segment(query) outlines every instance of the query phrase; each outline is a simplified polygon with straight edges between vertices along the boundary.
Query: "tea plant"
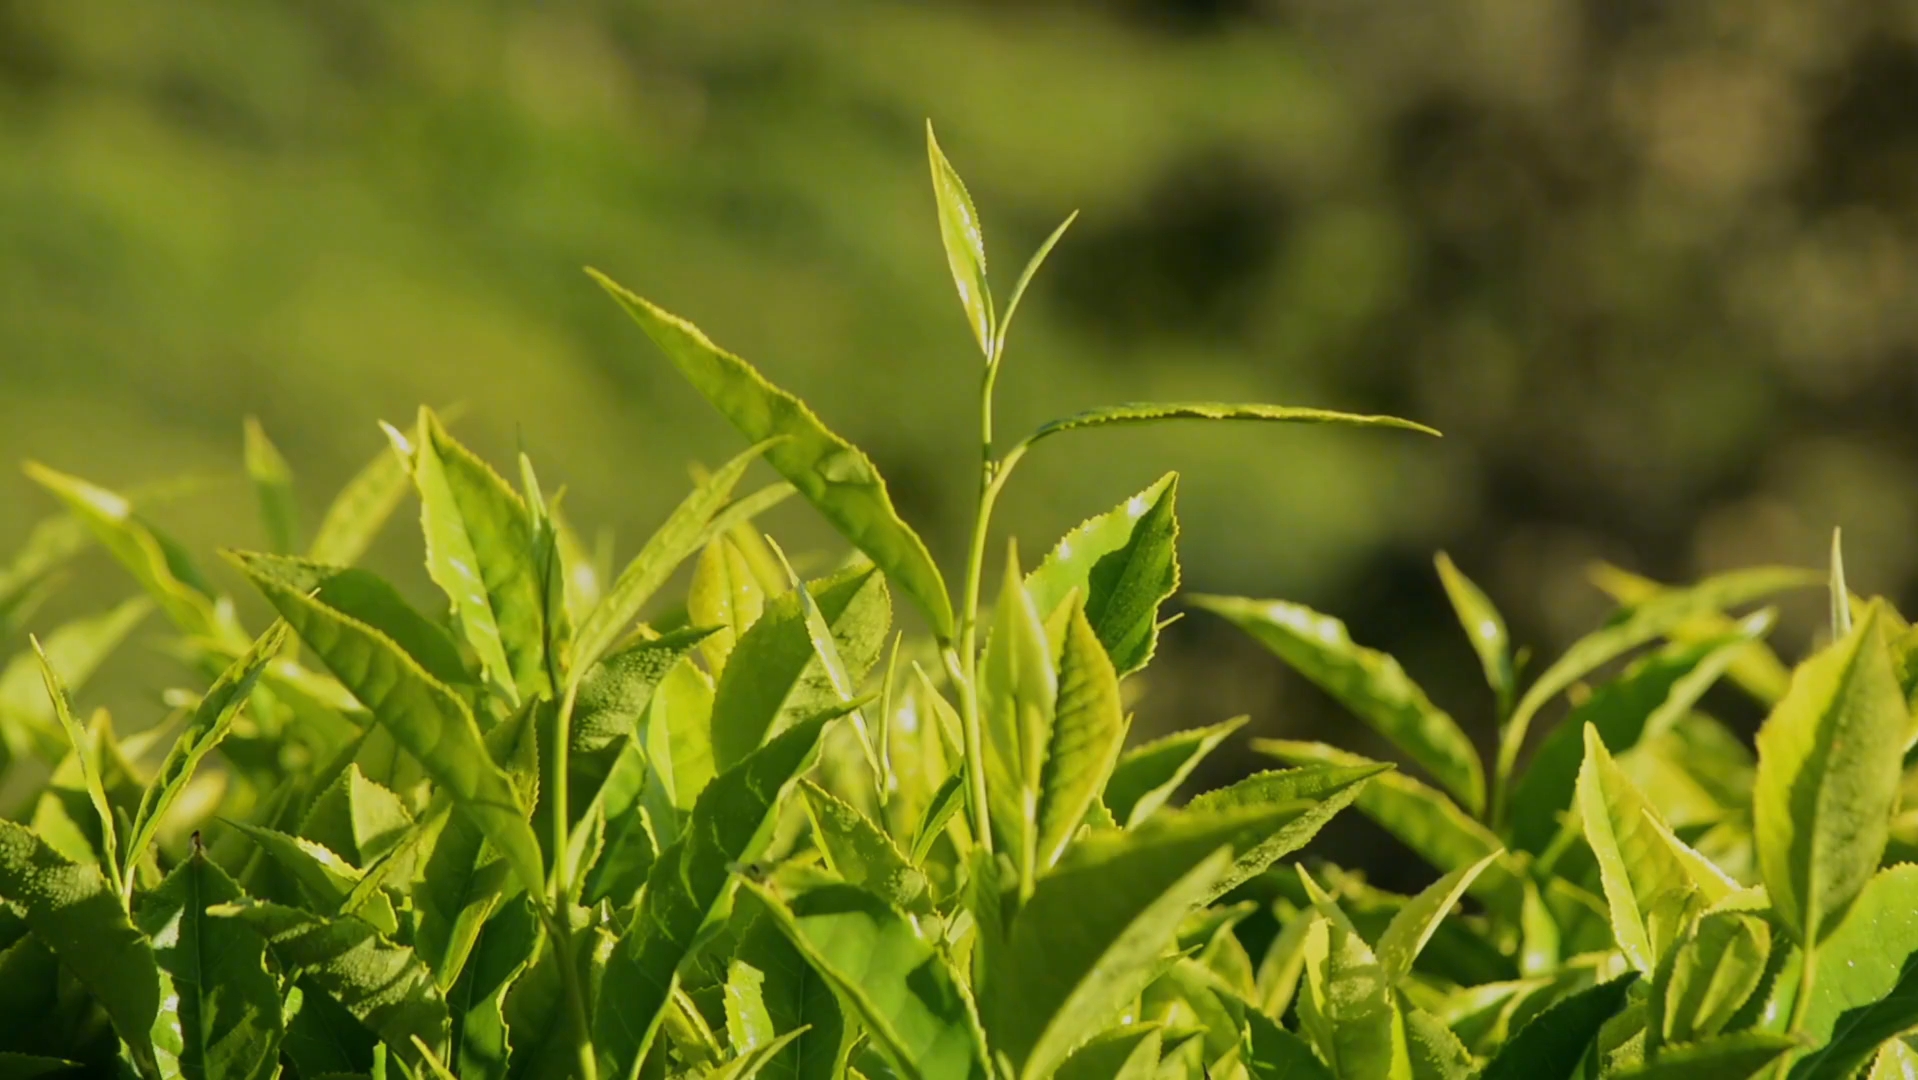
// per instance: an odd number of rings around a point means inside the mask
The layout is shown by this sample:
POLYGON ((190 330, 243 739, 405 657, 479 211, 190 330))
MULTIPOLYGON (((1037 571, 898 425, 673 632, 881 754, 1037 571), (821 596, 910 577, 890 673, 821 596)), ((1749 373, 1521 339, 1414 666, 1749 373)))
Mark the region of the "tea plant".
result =
POLYGON ((1834 544, 1831 643, 1791 670, 1764 644, 1773 614, 1725 615, 1826 575, 1758 568, 1675 590, 1603 568, 1619 613, 1526 683, 1499 612, 1443 555, 1437 569, 1485 670, 1499 739, 1489 771, 1469 735, 1390 658, 1353 643, 1338 620, 1287 602, 1198 596, 1196 606, 1235 622, 1387 738, 1433 783, 1319 743, 1255 742, 1285 766, 1173 805, 1187 777, 1243 723, 1231 720, 1129 748, 1121 684, 1149 663, 1177 577, 1176 477, 1170 475, 1067 534, 1029 571, 1011 548, 998 572, 987 540, 996 498, 1039 442, 1082 429, 1188 418, 1423 428, 1396 419, 1256 404, 1127 404, 1080 412, 1003 447, 993 431, 993 392, 1018 304, 1063 224, 996 305, 976 209, 928 134, 941 236, 982 365, 978 509, 956 595, 867 459, 795 398, 680 319, 599 275, 600 283, 751 447, 702 479, 616 576, 582 542, 523 454, 510 484, 424 410, 342 492, 304 544, 288 467, 256 425, 245 451, 272 550, 224 556, 279 617, 256 637, 227 597, 125 497, 36 464, 28 473, 63 503, 0 579, 0 617, 18 634, 74 555, 97 542, 135 578, 143 596, 33 639, 0 676, 0 749, 18 806, 0 826, 0 1072, 214 1078, 346 1076, 977 1080, 1247 1078, 1884 1077, 1918 1071, 1918 870, 1897 861, 1918 844, 1903 758, 1913 742, 1918 636, 1885 601, 1852 598, 1834 544), (171 649, 208 689, 169 695, 162 722, 129 736, 73 701, 99 663, 155 609, 172 625, 171 649), (1391 895, 1331 862, 1280 865, 1348 805, 1377 821, 1439 873, 1418 896, 1391 895), (443 609, 423 613, 356 560, 411 493, 443 609), (856 552, 809 579, 753 521, 797 492, 856 552), (1699 703, 1724 679, 1769 709, 1755 756, 1699 703), (892 631, 893 591, 918 610, 925 636, 892 631), (1526 753, 1530 729, 1564 695, 1570 710, 1526 753), (783 479, 738 495, 759 460, 783 479), (683 598, 662 592, 692 562, 683 598))

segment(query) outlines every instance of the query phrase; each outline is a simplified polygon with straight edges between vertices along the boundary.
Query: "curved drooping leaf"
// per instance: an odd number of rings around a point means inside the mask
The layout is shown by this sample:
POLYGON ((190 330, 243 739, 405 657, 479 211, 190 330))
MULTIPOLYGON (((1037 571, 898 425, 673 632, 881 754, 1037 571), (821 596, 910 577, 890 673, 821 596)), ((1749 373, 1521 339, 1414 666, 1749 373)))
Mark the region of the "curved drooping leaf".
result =
POLYGON ((118 494, 30 461, 24 467, 29 477, 59 498, 185 633, 223 641, 226 625, 217 614, 203 582, 177 547, 153 530, 135 512, 128 500, 118 494))
POLYGON ((801 788, 814 829, 814 835, 832 870, 847 882, 864 889, 900 910, 916 914, 931 914, 932 900, 926 875, 914 866, 881 828, 853 807, 811 781, 801 780, 801 788))
POLYGON ((389 636, 327 604, 318 595, 301 588, 308 576, 301 564, 264 555, 234 555, 235 561, 308 645, 405 750, 411 753, 439 786, 502 853, 525 887, 536 892, 544 888, 543 859, 525 810, 511 782, 487 752, 475 722, 464 701, 431 675, 389 636))
POLYGON ((1195 597, 1192 602, 1233 622, 1375 729, 1432 774, 1474 815, 1484 810, 1485 780, 1476 748, 1452 718, 1434 704, 1391 656, 1355 645, 1342 622, 1295 603, 1219 597, 1195 597))
POLYGON ((290 554, 297 549, 299 529, 298 507, 290 468, 284 458, 268 437, 256 418, 249 416, 244 421, 244 466, 254 488, 269 548, 277 553, 290 554))
POLYGON ((1586 1053, 1603 1025, 1623 1007, 1627 991, 1637 977, 1636 971, 1565 997, 1531 1019, 1510 1038, 1479 1074, 1479 1080, 1571 1080, 1578 1072, 1586 1053))
MULTIPOLYGON (((1809 1004, 1804 1008, 1800 1030, 1815 1048, 1797 1062, 1793 1075, 1848 1075, 1841 1067, 1847 1060, 1856 1068, 1887 1035, 1879 1032, 1918 1009, 1918 865, 1903 864, 1879 871, 1863 888, 1842 921, 1815 950, 1816 975, 1809 1004)), ((1795 952, 1778 979, 1781 1005, 1797 984, 1803 955, 1795 952)))
POLYGON ((1576 778, 1584 755, 1584 730, 1587 723, 1595 728, 1612 754, 1621 754, 1664 729, 1688 711, 1733 662, 1772 626, 1774 619, 1764 613, 1733 625, 1731 634, 1669 646, 1631 665, 1618 677, 1602 684, 1548 734, 1530 761, 1512 792, 1511 833, 1515 846, 1541 854, 1565 824, 1559 819, 1573 804, 1576 778))
POLYGON ((935 635, 945 640, 953 634, 953 615, 946 586, 921 538, 897 515, 882 479, 866 454, 827 429, 799 399, 772 384, 743 360, 717 347, 692 324, 668 313, 594 271, 588 271, 642 327, 703 396, 752 441, 783 438, 766 451, 767 460, 850 541, 861 550, 923 610, 935 635))
POLYGON ((1300 866, 1297 871, 1312 901, 1313 914, 1305 936, 1303 974, 1297 1003, 1301 1028, 1335 1075, 1357 1077, 1410 1077, 1411 1064, 1404 1017, 1384 968, 1339 907, 1300 866))
POLYGON ((358 561, 400 504, 409 488, 409 460, 384 441, 378 452, 338 493, 325 512, 306 553, 313 561, 333 565, 351 565, 358 561))
POLYGON ((775 924, 837 992, 903 1080, 983 1080, 988 1075, 984 1044, 960 979, 907 916, 866 891, 844 883, 825 880, 775 892, 759 885, 747 885, 768 909, 775 924))
POLYGON ((1030 881, 1038 869, 1038 810, 1041 779, 1059 696, 1059 681, 1042 616, 1022 585, 1016 551, 1011 551, 994 611, 992 629, 980 664, 979 693, 988 797, 993 831, 1025 883, 1030 881))
POLYGON ((736 1048, 765 1046, 777 1038, 790 1038, 789 1048, 775 1054, 762 1069, 762 1074, 775 1080, 832 1080, 839 1075, 853 1039, 834 990, 770 917, 756 919, 743 935, 730 963, 725 991, 729 1043, 736 1048))
POLYGON ((379 1035, 393 1053, 416 1063, 420 1056, 411 1039, 418 1038, 438 1057, 445 1058, 450 1032, 449 1008, 430 974, 409 949, 385 941, 372 926, 352 916, 328 919, 276 904, 252 902, 216 906, 209 911, 210 916, 235 919, 258 931, 285 967, 302 971, 305 978, 379 1035))
POLYGON ((1112 510, 1084 522, 1066 534, 1025 581, 1025 587, 1040 615, 1048 616, 1076 590, 1084 599, 1085 614, 1121 678, 1144 667, 1156 649, 1160 606, 1178 587, 1176 496, 1177 473, 1170 473, 1112 510))
POLYGON ((1621 1080, 1753 1080, 1769 1070, 1798 1044, 1793 1038, 1771 1032, 1749 1031, 1664 1048, 1650 1061, 1614 1074, 1621 1080))
POLYGON ((189 1080, 254 1080, 271 1076, 277 1071, 283 1012, 276 978, 265 969, 264 942, 257 933, 231 920, 208 917, 207 908, 244 901, 240 887, 196 847, 193 852, 153 891, 142 896, 137 913, 138 926, 151 942, 157 964, 169 977, 177 1006, 182 1042, 178 1062, 181 1075, 189 1080))
MULTIPOLYGON (((738 640, 733 655, 715 688, 710 732, 715 766, 720 772, 731 768, 798 717, 829 707, 840 700, 810 635, 799 597, 790 592, 769 600, 759 620, 738 640)), ((884 578, 871 565, 860 565, 808 584, 807 589, 832 632, 836 651, 850 679, 862 679, 877 660, 890 620, 890 601, 884 578)))
POLYGON ((69 863, 26 828, 0 819, 0 899, 19 912, 37 940, 50 949, 102 1006, 144 1074, 156 1075, 156 1031, 178 1023, 163 1006, 161 974, 150 943, 130 922, 99 868, 69 863))
POLYGON ((1435 565, 1454 611, 1483 667, 1487 683, 1494 693, 1501 719, 1512 704, 1516 691, 1516 677, 1507 627, 1501 614, 1484 592, 1456 566, 1448 554, 1441 552, 1435 558, 1435 565))
POLYGON ((1447 873, 1412 899, 1395 914, 1373 948, 1389 985, 1393 985, 1410 973, 1413 964, 1441 923, 1465 895, 1478 876, 1499 858, 1495 852, 1470 865, 1447 873))
POLYGON ((1788 568, 1769 567, 1738 571, 1711 578, 1690 587, 1657 593, 1642 603, 1623 609, 1605 626, 1576 642, 1537 678, 1519 701, 1501 734, 1500 749, 1495 774, 1500 779, 1510 777, 1533 718, 1547 702, 1602 665, 1703 615, 1711 615, 1788 589, 1824 583, 1817 573, 1788 568))
MULTIPOLYGON (((1441 872, 1454 872, 1504 850, 1496 835, 1439 792, 1397 771, 1383 772, 1361 789, 1354 805, 1441 872)), ((1281 740, 1259 739, 1252 742, 1253 749, 1294 765, 1320 764, 1359 767, 1380 764, 1324 744, 1281 740)), ((1475 878, 1470 892, 1504 915, 1517 919, 1522 903, 1522 890, 1516 875, 1501 860, 1497 860, 1475 878)))
POLYGON ((126 847, 127 865, 137 865, 172 807, 206 755, 224 739, 241 708, 245 705, 267 664, 278 655, 286 639, 287 625, 278 621, 222 673, 204 695, 148 785, 132 821, 133 829, 126 847))
POLYGON ((1058 671, 1058 692, 1043 766, 1038 779, 1037 820, 1037 866, 1048 867, 1055 864, 1108 783, 1118 759, 1126 732, 1117 674, 1083 608, 1074 608, 1064 636, 1058 671))
POLYGON ((419 495, 428 574, 451 601, 457 625, 492 681, 515 706, 523 698, 550 692, 545 652, 546 605, 542 573, 534 557, 533 519, 523 498, 483 460, 452 438, 431 409, 420 409, 413 472, 419 495))
POLYGON ((1872 605, 1849 634, 1795 670, 1790 688, 1757 734, 1759 761, 1753 796, 1753 824, 1758 863, 1775 910, 1798 940, 1815 942, 1831 929, 1876 869, 1888 839, 1888 821, 1897 797, 1901 768, 1900 755, 1887 749, 1903 746, 1911 716, 1883 631, 1882 604, 1872 605))
POLYGON ((1270 814, 1266 830, 1248 846, 1239 847, 1231 867, 1212 884, 1206 899, 1213 900, 1266 871, 1280 858, 1305 845, 1330 819, 1354 801, 1373 778, 1392 770, 1389 764, 1373 763, 1354 766, 1318 766, 1260 772, 1231 785, 1195 796, 1186 806, 1187 813, 1227 813, 1262 810, 1270 814))
POLYGON ((1235 852, 1246 850, 1282 823, 1283 811, 1262 810, 1181 814, 1130 832, 1096 834, 1071 849, 1063 862, 1038 880, 1031 895, 1006 930, 1003 949, 990 966, 980 1004, 994 1052, 1007 1054, 1021 1078, 1046 1077, 1078 1043, 1117 1020, 1120 1006, 1142 991, 1162 950, 1173 938, 1182 919, 1211 893, 1214 883, 1231 867, 1235 852))
POLYGON ((1218 420, 1244 420, 1368 427, 1385 427, 1438 435, 1436 430, 1415 422, 1388 416, 1362 415, 1315 408, 1250 403, 1181 402, 1177 403, 1129 403, 1100 407, 1046 423, 1026 439, 1026 446, 1058 433, 1082 428, 1183 419, 1218 420))
POLYGON ((850 709, 845 705, 793 724, 735 766, 720 774, 700 795, 682 836, 660 853, 634 913, 608 963, 592 1025, 602 1076, 635 1078, 701 928, 727 892, 736 866, 754 860, 768 840, 778 805, 795 778, 810 767, 827 724, 850 709))
POLYGON ((1117 822, 1127 828, 1134 827, 1159 810, 1200 763, 1232 734, 1245 725, 1249 718, 1240 716, 1206 727, 1179 731, 1123 752, 1104 791, 1103 801, 1117 822))
POLYGON ((1678 931, 1683 921, 1655 918, 1658 906, 1676 903, 1681 914, 1708 903, 1689 867, 1659 835, 1660 823, 1648 802, 1612 760, 1594 726, 1585 727, 1586 756, 1577 781, 1577 797, 1586 837, 1596 857, 1619 948, 1638 971, 1650 974, 1671 942, 1665 935, 1678 931))
POLYGON ((928 119, 926 133, 928 154, 942 240, 949 267, 970 327, 984 355, 990 361, 994 356, 995 317, 986 272, 986 256, 980 219, 965 185, 940 148, 928 119))

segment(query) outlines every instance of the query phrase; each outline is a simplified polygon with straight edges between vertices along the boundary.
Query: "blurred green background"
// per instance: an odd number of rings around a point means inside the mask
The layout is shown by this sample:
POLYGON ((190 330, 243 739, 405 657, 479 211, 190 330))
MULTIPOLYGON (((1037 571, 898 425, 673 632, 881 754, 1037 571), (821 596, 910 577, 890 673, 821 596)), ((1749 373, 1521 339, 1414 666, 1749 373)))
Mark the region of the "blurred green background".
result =
MULTIPOLYGON (((686 465, 727 456, 739 442, 580 270, 590 263, 689 318, 797 393, 879 461, 902 508, 949 567, 957 561, 972 492, 971 402, 980 367, 939 251, 921 127, 929 116, 979 204, 1001 290, 1058 219, 1083 211, 1023 307, 1000 389, 1004 433, 1100 402, 1161 398, 1241 399, 1396 412, 1443 428, 1443 442, 1400 433, 1184 426, 1048 442, 1013 485, 1002 520, 1034 557, 1069 525, 1178 468, 1188 588, 1296 598, 1347 618, 1360 641, 1389 649, 1479 736, 1490 738, 1489 701, 1430 567, 1443 547, 1503 605, 1519 639, 1551 652, 1607 610, 1583 573, 1600 556, 1669 580, 1756 561, 1816 562, 1842 523, 1855 587, 1909 597, 1918 571, 1918 4, 1909 1, 1649 0, 1149 0, 939 3, 595 2, 2 0, 0 21, 0 448, 118 487, 197 477, 155 515, 197 550, 262 542, 238 466, 242 417, 256 414, 295 466, 308 519, 420 402, 465 404, 459 435, 501 464, 524 445, 582 524, 610 528, 623 559, 683 492, 686 465)), ((1310 689, 1216 622, 1198 614, 1175 627, 1139 706, 1143 731, 1252 712, 1254 735, 1317 733, 1376 749, 1310 689)), ((15 542, 52 503, 13 472, 0 479, 0 541, 15 542)), ((99 607, 126 585, 97 555, 62 612, 99 607)), ((418 587, 414 526, 399 521, 374 561, 418 587)), ((134 658, 106 693, 148 699, 169 675, 134 658)), ((831 543, 806 509, 786 507, 772 525, 804 547, 831 543)))

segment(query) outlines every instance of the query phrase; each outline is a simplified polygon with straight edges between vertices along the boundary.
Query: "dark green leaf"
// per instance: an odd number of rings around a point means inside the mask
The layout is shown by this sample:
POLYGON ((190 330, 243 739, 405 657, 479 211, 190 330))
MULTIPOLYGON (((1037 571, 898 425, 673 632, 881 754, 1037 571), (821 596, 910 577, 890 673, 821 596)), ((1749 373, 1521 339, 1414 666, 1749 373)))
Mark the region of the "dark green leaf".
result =
MULTIPOLYGON (((797 597, 789 593, 769 600, 760 619, 740 639, 714 693, 711 738, 716 769, 728 770, 795 719, 839 701, 805 626, 805 617, 797 597)), ((857 566, 806 586, 833 632, 836 648, 851 677, 862 679, 879 655, 890 618, 890 605, 884 580, 871 566, 857 566)))
POLYGON ((415 1063, 420 1057, 411 1040, 417 1036, 436 1056, 445 1058, 450 1026, 447 1004, 428 971, 409 949, 387 942, 370 924, 353 917, 326 919, 296 909, 268 903, 246 903, 215 906, 208 914, 238 920, 261 934, 284 966, 303 972, 305 982, 330 996, 374 1032, 401 1058, 415 1063))
POLYGON ((1334 1080, 1333 1075, 1306 1042, 1259 1011, 1248 1008, 1245 1012, 1246 1028, 1246 1047, 1242 1059, 1253 1080, 1334 1080))
POLYGON ((474 720, 463 701, 422 667, 388 636, 301 589, 300 565, 266 556, 241 555, 235 561, 341 681, 370 709, 375 717, 500 850, 526 887, 537 892, 545 886, 540 848, 514 786, 487 753, 474 720))
POLYGON ((1752 1080, 1768 1070, 1798 1043, 1792 1038, 1774 1033, 1753 1031, 1718 1037, 1691 1044, 1670 1046, 1660 1051, 1652 1061, 1613 1074, 1621 1080, 1752 1080))
POLYGON ((179 1055, 180 1074, 190 1080, 250 1080, 272 1076, 277 1069, 282 1020, 277 980, 266 970, 261 936, 231 920, 207 917, 207 908, 245 900, 239 887, 196 848, 156 889, 142 898, 137 917, 139 928, 151 940, 157 964, 170 977, 184 1043, 179 1055))
POLYGON ((779 803, 794 780, 811 765, 827 723, 848 710, 842 707, 793 724, 737 765, 720 774, 699 797, 683 835, 660 854, 637 908, 608 964, 593 1025, 603 1077, 635 1077, 702 927, 729 890, 735 867, 756 858, 768 840, 779 803))
POLYGON ((1049 616, 1076 589, 1084 599, 1085 614, 1121 677, 1145 667, 1156 647, 1160 605, 1177 589, 1179 577, 1176 549, 1178 527, 1175 514, 1177 474, 1169 473, 1113 510, 1088 520, 1066 534, 1024 582, 1038 612, 1049 616))
POLYGON ((824 880, 796 890, 782 886, 777 894, 758 885, 749 886, 770 911, 775 922, 851 1010, 903 1080, 983 1080, 987 1075, 984 1045, 960 980, 907 916, 866 891, 850 885, 824 880))
POLYGON ((829 431, 799 399, 773 385, 743 360, 717 347, 693 325, 668 313, 594 272, 595 279, 627 310, 694 386, 752 441, 782 439, 765 452, 767 458, 844 536, 868 555, 925 612, 934 634, 944 640, 953 634, 953 615, 946 586, 922 540, 897 516, 884 483, 868 457, 851 444, 829 431))
POLYGON ((779 1037, 797 1036, 761 1070, 764 1076, 778 1080, 835 1080, 851 1047, 851 1035, 834 991, 770 917, 754 921, 742 937, 728 969, 726 992, 729 1037, 733 1047, 762 1046, 779 1037), (740 1016, 737 1004, 747 1004, 751 1019, 740 1016))
POLYGON ((1601 1028, 1623 1006, 1627 991, 1638 975, 1634 972, 1565 997, 1530 1020, 1506 1043, 1479 1074, 1479 1080, 1572 1080, 1586 1053, 1601 1028))

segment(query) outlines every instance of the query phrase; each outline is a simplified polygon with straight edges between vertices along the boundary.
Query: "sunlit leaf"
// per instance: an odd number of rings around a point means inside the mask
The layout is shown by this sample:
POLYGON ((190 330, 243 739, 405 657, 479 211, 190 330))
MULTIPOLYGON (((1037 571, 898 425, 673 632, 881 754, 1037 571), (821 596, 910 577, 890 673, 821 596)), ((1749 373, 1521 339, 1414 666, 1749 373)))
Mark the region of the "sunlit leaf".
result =
POLYGON ((1036 610, 1048 616, 1076 590, 1083 599, 1086 616, 1121 677, 1143 668, 1156 649, 1160 605, 1178 588, 1179 572, 1175 547, 1179 528, 1175 515, 1177 474, 1169 474, 1112 510, 1084 522, 1065 535, 1024 582, 1036 610))
POLYGON ((298 550, 299 516, 291 469, 255 417, 247 417, 244 424, 244 465, 254 488, 269 549, 277 553, 290 554, 298 550))
POLYGON ((1210 726, 1179 731, 1133 748, 1122 754, 1107 785, 1103 798, 1104 804, 1118 822, 1128 828, 1137 825, 1159 810, 1208 755, 1249 721, 1247 717, 1237 717, 1210 726))
POLYGON ((1394 984, 1411 972, 1413 963, 1437 930, 1440 922, 1450 914, 1479 875, 1499 857, 1493 853, 1470 865, 1448 873, 1422 891, 1395 914, 1384 933, 1379 938, 1374 949, 1389 985, 1394 984))
POLYGON ((981 224, 972 200, 963 182, 940 148, 929 120, 927 126, 927 145, 942 241, 951 273, 970 326, 984 355, 990 360, 994 357, 995 320, 992 300, 986 277, 986 257, 981 224))

